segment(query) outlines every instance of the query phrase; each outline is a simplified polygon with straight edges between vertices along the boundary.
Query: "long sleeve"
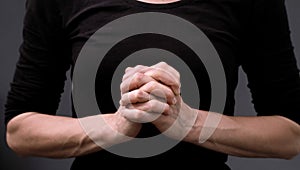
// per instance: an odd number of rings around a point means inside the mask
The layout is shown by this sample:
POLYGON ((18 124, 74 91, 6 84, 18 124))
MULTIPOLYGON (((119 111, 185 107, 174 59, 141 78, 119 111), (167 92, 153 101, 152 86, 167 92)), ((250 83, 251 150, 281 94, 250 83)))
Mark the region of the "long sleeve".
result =
POLYGON ((20 57, 17 63, 13 80, 11 84, 11 88, 8 94, 7 98, 5 114, 5 122, 6 124, 15 116, 25 112, 38 112, 48 114, 55 114, 57 108, 60 100, 60 96, 63 91, 64 86, 64 82, 66 79, 66 72, 70 66, 70 57, 67 43, 63 32, 61 16, 54 0, 27 0, 26 5, 26 12, 24 20, 23 35, 23 42, 20 48, 20 57))
POLYGON ((248 85, 252 94, 253 103, 258 115, 279 115, 284 116, 296 122, 300 123, 300 81, 299 74, 291 40, 287 14, 284 0, 254 0, 252 16, 249 22, 249 26, 244 45, 245 49, 242 63, 242 67, 247 75, 249 84, 248 85))

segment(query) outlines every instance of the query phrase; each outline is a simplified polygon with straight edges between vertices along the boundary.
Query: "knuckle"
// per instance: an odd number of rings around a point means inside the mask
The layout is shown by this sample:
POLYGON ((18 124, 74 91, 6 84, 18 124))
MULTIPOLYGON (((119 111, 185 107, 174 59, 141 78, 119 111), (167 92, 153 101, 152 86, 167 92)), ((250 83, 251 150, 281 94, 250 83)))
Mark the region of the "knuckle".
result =
POLYGON ((143 99, 144 95, 144 92, 141 90, 137 90, 135 97, 138 99, 143 99))
POLYGON ((165 92, 166 97, 172 99, 174 96, 173 92, 169 89, 165 92))
POLYGON ((144 106, 143 110, 148 113, 153 112, 155 110, 154 106, 155 106, 153 102, 151 101, 147 102, 148 103, 144 106))
POLYGON ((128 95, 126 94, 124 95, 122 95, 120 102, 121 105, 123 106, 128 104, 129 103, 131 102, 128 100, 128 95))
POLYGON ((148 74, 153 77, 154 75, 154 77, 158 77, 162 74, 160 73, 161 71, 157 68, 152 69, 149 73, 148 71, 148 74))
POLYGON ((162 66, 166 66, 169 65, 165 62, 163 61, 158 63, 160 64, 158 65, 162 66))
POLYGON ((170 106, 166 104, 165 103, 164 112, 165 113, 169 113, 170 111, 170 106))
POLYGON ((150 80, 149 85, 151 89, 155 89, 157 85, 157 82, 155 81, 151 81, 150 80))
POLYGON ((152 106, 151 102, 148 102, 147 104, 143 106, 143 110, 147 112, 151 111, 152 106))
POLYGON ((127 78, 125 73, 122 78, 122 82, 123 81, 127 78))
POLYGON ((157 70, 154 74, 158 77, 162 76, 162 71, 161 70, 157 70))
POLYGON ((125 73, 126 73, 133 69, 132 67, 128 67, 125 69, 125 73))
POLYGON ((149 101, 147 106, 148 108, 149 109, 155 106, 155 102, 156 104, 155 100, 150 100, 152 101, 149 101))
POLYGON ((144 75, 141 73, 135 73, 134 76, 135 81, 140 82, 142 79, 144 75))
POLYGON ((125 90, 125 86, 123 82, 122 84, 121 82, 120 87, 121 92, 124 92, 125 90))
POLYGON ((175 73, 178 78, 179 80, 181 76, 179 72, 177 70, 175 73))
POLYGON ((143 69, 145 67, 142 65, 136 65, 135 68, 137 70, 143 69))

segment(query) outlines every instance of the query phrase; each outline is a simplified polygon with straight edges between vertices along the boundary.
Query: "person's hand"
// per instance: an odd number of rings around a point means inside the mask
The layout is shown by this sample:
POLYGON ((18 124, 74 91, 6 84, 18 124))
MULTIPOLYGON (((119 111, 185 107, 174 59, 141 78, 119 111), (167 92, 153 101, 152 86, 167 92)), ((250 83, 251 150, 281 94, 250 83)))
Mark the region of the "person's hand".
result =
POLYGON ((81 124, 81 125, 85 131, 85 132, 89 137, 95 143, 102 148, 107 148, 114 145, 126 142, 132 139, 137 136, 141 128, 141 124, 130 121, 122 116, 122 108, 120 105, 120 107, 116 113, 112 114, 103 114, 87 117, 86 117, 79 119, 81 124), (101 135, 99 135, 99 131, 101 131, 101 135), (105 136, 104 138, 102 137, 105 136))
POLYGON ((108 123, 112 129, 122 135, 130 137, 136 137, 140 130, 142 124, 129 121, 125 118, 122 115, 122 109, 124 107, 120 107, 118 111, 114 114, 104 114, 103 117, 106 123, 108 123))
POLYGON ((198 114, 199 113, 184 103, 180 95, 180 74, 174 68, 163 62, 162 62, 150 67, 143 66, 139 66, 132 68, 127 68, 125 72, 121 86, 122 97, 120 103, 124 108, 122 115, 129 120, 135 122, 151 122, 163 133, 172 138, 180 140, 186 135, 193 126, 198 114))

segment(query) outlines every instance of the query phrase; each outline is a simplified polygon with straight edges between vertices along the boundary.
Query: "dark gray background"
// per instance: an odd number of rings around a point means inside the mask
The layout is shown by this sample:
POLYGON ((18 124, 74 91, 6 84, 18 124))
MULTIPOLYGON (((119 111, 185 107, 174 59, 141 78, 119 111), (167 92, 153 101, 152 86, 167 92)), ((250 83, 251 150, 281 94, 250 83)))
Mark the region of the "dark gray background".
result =
MULTIPOLYGON (((11 81, 15 67, 15 64, 18 58, 18 49, 21 42, 22 21, 24 16, 24 6, 25 0, 0 0, 0 22, 1 24, 0 31, 0 107, 0 170, 49 170, 55 169, 60 170, 64 170, 68 169, 73 159, 68 159, 60 160, 40 158, 22 158, 17 156, 10 150, 7 147, 4 140, 4 135, 3 114, 5 100, 9 86, 9 82, 11 81)), ((228 164, 235 170, 299 170, 300 168, 300 155, 292 160, 266 159, 262 159, 229 157, 228 164)), ((300 66, 300 21, 298 17, 300 16, 300 1, 296 0, 287 0, 286 3, 288 11, 293 41, 298 62, 298 66, 300 66)), ((249 91, 246 86, 247 81, 242 70, 240 73, 240 80, 236 94, 236 115, 254 115, 255 113, 252 106, 249 91)), ((68 80, 66 87, 58 113, 60 115, 70 116, 70 81, 68 80)), ((201 162, 198 167, 201 168, 201 162)))

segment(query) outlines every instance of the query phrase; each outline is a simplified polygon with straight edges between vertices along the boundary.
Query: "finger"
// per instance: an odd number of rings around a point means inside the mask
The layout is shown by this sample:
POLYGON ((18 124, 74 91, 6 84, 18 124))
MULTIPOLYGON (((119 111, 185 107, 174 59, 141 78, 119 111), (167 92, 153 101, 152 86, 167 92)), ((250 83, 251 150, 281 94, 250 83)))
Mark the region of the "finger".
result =
POLYGON ((152 100, 142 103, 130 104, 125 108, 133 109, 137 109, 145 112, 152 113, 160 114, 169 112, 170 107, 169 106, 169 105, 165 103, 158 100, 152 100))
POLYGON ((151 100, 157 100, 161 102, 166 103, 166 100, 164 98, 158 97, 143 91, 139 89, 137 90, 136 90, 123 94, 119 103, 122 106, 126 106, 130 104, 143 103, 147 102, 151 100))
POLYGON ((125 93, 139 88, 145 84, 149 82, 154 80, 154 79, 141 73, 135 73, 132 77, 127 79, 123 80, 120 86, 121 94, 123 94, 125 93))
POLYGON ((177 77, 180 77, 180 75, 178 71, 176 69, 169 65, 165 62, 160 62, 150 67, 156 68, 160 68, 163 69, 173 75, 177 77))
POLYGON ((158 81, 159 81, 167 86, 171 87, 172 91, 176 94, 174 95, 179 95, 180 93, 180 86, 181 86, 179 78, 167 72, 162 69, 158 68, 154 68, 154 69, 148 71, 144 74, 151 77, 158 81))
POLYGON ((157 119, 160 115, 160 114, 151 113, 143 111, 136 109, 130 109, 123 107, 120 111, 121 115, 130 121, 138 123, 145 123, 152 122, 157 119))
POLYGON ((162 84, 157 82, 158 81, 152 81, 146 84, 141 87, 140 86, 140 90, 144 91, 158 97, 165 99, 167 103, 171 105, 176 103, 177 102, 176 97, 172 90, 168 87, 162 84))
POLYGON ((134 67, 130 67, 126 68, 125 73, 123 76, 122 81, 123 81, 133 76, 134 74, 139 72, 140 73, 144 73, 152 68, 149 68, 151 67, 140 65, 138 65, 134 67))
POLYGON ((125 69, 125 73, 127 73, 134 68, 132 67, 128 67, 125 69))
POLYGON ((125 106, 132 103, 138 103, 138 102, 142 103, 150 100, 151 98, 150 94, 144 91, 138 89, 124 94, 123 94, 120 101, 120 105, 125 106))

